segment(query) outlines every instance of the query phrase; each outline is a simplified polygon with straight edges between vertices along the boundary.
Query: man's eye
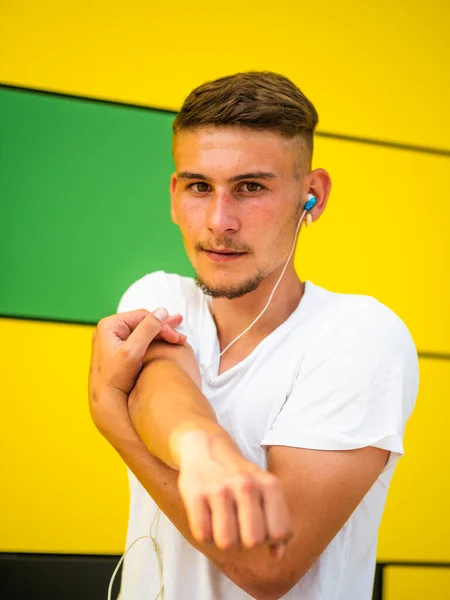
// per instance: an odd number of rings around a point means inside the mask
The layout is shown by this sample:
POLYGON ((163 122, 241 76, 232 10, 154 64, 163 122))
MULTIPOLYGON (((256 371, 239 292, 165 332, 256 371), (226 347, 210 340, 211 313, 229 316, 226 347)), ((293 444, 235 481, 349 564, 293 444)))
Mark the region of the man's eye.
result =
POLYGON ((262 187, 261 185, 255 182, 246 182, 242 185, 247 187, 246 188, 244 191, 249 192, 256 192, 263 188, 262 187))
POLYGON ((198 192, 203 193, 208 191, 209 190, 209 186, 207 183, 203 182, 196 182, 198 183, 194 183, 189 186, 192 189, 196 192, 198 192))
MULTIPOLYGON (((187 186, 195 192, 200 193, 205 193, 210 191, 210 186, 205 182, 196 182, 187 186)), ((264 187, 255 182, 244 182, 240 189, 245 192, 249 193, 253 193, 258 191, 264 187)))

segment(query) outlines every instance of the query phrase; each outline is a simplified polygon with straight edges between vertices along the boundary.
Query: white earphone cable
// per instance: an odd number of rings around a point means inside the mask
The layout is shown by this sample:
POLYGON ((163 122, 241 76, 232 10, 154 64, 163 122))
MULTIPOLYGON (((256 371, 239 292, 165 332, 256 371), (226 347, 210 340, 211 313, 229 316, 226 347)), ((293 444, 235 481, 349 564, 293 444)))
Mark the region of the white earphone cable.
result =
MULTIPOLYGON (((158 567, 160 583, 160 589, 154 600, 160 599, 164 600, 164 594, 163 571, 162 559, 156 537, 157 535, 161 509, 157 507, 150 529, 150 536, 141 536, 134 540, 122 556, 117 565, 111 578, 108 589, 108 600, 111 600, 112 588, 117 573, 126 555, 137 542, 143 539, 152 539, 153 545, 158 563, 158 567), (156 531, 154 537, 152 534, 154 524, 156 519, 156 531)), ((210 368, 230 347, 247 333, 265 313, 269 306, 278 287, 290 261, 294 252, 296 245, 298 233, 302 222, 307 210, 305 209, 302 214, 299 221, 295 232, 294 239, 290 253, 285 263, 279 278, 276 283, 263 310, 260 313, 248 327, 231 342, 227 345, 223 351, 205 368, 201 374, 202 378, 210 368)))
POLYGON ((160 589, 155 599, 156 600, 160 599, 164 600, 164 594, 163 571, 162 558, 157 540, 157 536, 161 512, 161 510, 158 506, 150 527, 150 535, 146 536, 141 536, 135 539, 126 550, 120 559, 111 577, 108 589, 108 600, 112 600, 112 590, 115 578, 126 555, 137 542, 143 539, 151 539, 153 543, 153 548, 157 557, 160 585, 160 589), (153 528, 156 520, 156 530, 153 536, 153 528))
POLYGON ((201 378, 210 369, 212 365, 216 363, 220 358, 230 347, 247 333, 256 323, 263 315, 267 310, 278 287, 295 250, 298 232, 304 217, 307 212, 308 211, 304 210, 297 226, 292 247, 279 278, 273 289, 265 306, 261 312, 249 326, 231 342, 227 345, 223 351, 205 368, 201 374, 201 378))

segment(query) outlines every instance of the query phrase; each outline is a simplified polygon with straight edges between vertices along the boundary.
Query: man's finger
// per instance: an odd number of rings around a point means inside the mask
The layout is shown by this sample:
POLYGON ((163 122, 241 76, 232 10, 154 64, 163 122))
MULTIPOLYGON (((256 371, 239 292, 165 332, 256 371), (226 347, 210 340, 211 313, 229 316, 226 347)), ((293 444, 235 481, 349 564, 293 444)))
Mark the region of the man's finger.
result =
POLYGON ((221 549, 226 549, 236 545, 239 540, 237 517, 235 504, 231 494, 225 489, 211 494, 210 493, 208 498, 212 516, 212 524, 214 541, 217 547, 221 549))
POLYGON ((161 307, 152 311, 152 314, 161 321, 165 321, 169 316, 169 314, 167 310, 165 308, 161 307))
POLYGON ((127 339, 130 334, 145 317, 151 313, 145 309, 137 309, 135 310, 126 312, 122 312, 117 315, 113 315, 102 319, 100 323, 103 322, 105 328, 114 330, 123 340, 127 339), (124 334, 122 337, 122 329, 124 334), (121 319, 118 319, 119 315, 121 319))
POLYGON ((207 542, 212 540, 212 531, 211 514, 210 509, 206 500, 202 494, 196 494, 189 497, 189 500, 183 499, 185 505, 191 532, 196 540, 202 542, 207 542))
POLYGON ((128 338, 122 345, 121 349, 122 353, 131 356, 138 361, 142 360, 149 345, 160 332, 162 328, 163 324, 154 314, 148 313, 146 317, 139 323, 128 338))
POLYGON ((239 521, 240 537, 242 544, 246 547, 251 548, 266 542, 267 537, 266 524, 263 512, 260 491, 255 482, 249 477, 242 477, 233 487, 237 503, 238 515, 239 521))
POLYGON ((169 315, 169 316, 165 321, 165 323, 171 325, 169 326, 175 327, 179 326, 183 320, 183 319, 182 315, 178 314, 174 315, 169 315))
POLYGON ((269 540, 276 542, 284 542, 288 541, 292 534, 291 523, 291 519, 284 495, 277 479, 273 476, 265 482, 262 489, 263 493, 263 504, 267 530, 269 540))
POLYGON ((286 549, 286 545, 285 541, 277 544, 269 544, 269 551, 272 557, 279 560, 284 556, 286 549))
POLYGON ((181 344, 185 343, 186 339, 187 339, 185 335, 180 333, 176 331, 170 326, 166 322, 163 326, 160 333, 158 337, 170 343, 175 344, 181 344))

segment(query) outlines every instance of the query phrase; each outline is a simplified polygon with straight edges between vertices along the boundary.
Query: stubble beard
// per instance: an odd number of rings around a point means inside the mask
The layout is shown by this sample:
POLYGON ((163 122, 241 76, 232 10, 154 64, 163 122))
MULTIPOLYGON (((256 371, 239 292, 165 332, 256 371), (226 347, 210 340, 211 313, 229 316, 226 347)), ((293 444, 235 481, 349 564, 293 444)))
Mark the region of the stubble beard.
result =
MULTIPOLYGON (((197 272, 196 274, 195 283, 200 290, 205 294, 215 298, 222 298, 233 299, 241 297, 256 290, 269 273, 267 269, 258 268, 256 274, 237 286, 215 287, 209 286, 201 277, 197 272)), ((292 221, 294 226, 294 233, 297 227, 298 221, 303 210, 301 202, 298 204, 292 221)), ((226 238, 224 245, 225 247, 230 248, 232 247, 232 242, 226 238)))
POLYGON ((233 299, 241 297, 256 290, 265 278, 266 274, 262 269, 258 269, 255 275, 240 284, 235 286, 217 287, 210 287, 197 272, 195 282, 204 294, 205 294, 215 298, 222 298, 233 299))

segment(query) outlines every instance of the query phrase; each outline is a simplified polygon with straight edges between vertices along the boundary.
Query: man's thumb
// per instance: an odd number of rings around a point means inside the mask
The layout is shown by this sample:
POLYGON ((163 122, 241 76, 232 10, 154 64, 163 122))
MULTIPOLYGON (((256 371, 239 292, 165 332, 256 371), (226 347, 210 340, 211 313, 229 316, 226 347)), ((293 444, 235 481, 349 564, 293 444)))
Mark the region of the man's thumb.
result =
POLYGON ((141 361, 149 345, 158 334, 162 327, 162 317, 167 318, 168 312, 163 308, 159 308, 146 316, 137 326, 122 346, 122 352, 126 354, 131 358, 138 361, 141 361))
POLYGON ((161 321, 165 321, 168 317, 169 315, 168 311, 164 308, 160 307, 162 308, 158 308, 153 311, 152 312, 153 315, 161 321))

